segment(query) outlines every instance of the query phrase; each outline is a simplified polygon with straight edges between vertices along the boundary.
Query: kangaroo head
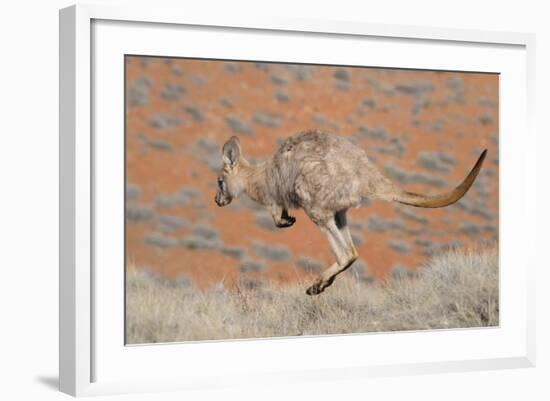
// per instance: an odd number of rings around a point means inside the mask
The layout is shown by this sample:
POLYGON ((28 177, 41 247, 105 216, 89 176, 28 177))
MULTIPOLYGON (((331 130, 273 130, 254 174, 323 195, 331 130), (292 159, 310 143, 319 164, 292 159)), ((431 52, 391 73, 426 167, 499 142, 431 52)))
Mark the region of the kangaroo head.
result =
POLYGON ((222 154, 223 165, 218 175, 217 180, 218 187, 215 199, 216 204, 221 207, 230 204, 233 199, 234 198, 238 197, 243 190, 245 185, 245 180, 241 173, 243 165, 247 163, 242 156, 240 144, 237 137, 233 136, 223 145, 222 154))

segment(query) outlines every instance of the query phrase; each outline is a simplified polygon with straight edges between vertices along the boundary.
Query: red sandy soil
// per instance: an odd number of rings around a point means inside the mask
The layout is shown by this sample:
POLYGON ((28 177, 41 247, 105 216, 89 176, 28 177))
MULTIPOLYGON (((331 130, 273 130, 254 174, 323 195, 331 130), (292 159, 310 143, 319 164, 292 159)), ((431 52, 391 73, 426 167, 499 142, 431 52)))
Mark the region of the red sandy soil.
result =
POLYGON ((239 136, 245 156, 252 160, 266 159, 275 151, 278 139, 309 129, 319 129, 355 139, 383 172, 388 166, 410 174, 416 173, 446 182, 445 186, 416 183, 402 183, 408 190, 431 193, 448 190, 463 179, 483 148, 489 152, 478 182, 458 204, 442 209, 421 209, 374 201, 364 208, 349 210, 348 221, 364 224, 352 231, 360 241, 358 249, 365 276, 382 279, 398 265, 413 271, 426 260, 429 254, 457 242, 464 248, 498 238, 498 75, 488 74, 343 67, 348 79, 336 67, 312 66, 307 70, 288 65, 140 57, 126 57, 126 181, 128 190, 137 188, 138 196, 127 196, 127 208, 142 208, 149 214, 142 219, 126 219, 126 264, 148 269, 168 277, 186 277, 201 286, 222 282, 226 284, 243 277, 254 280, 267 280, 282 284, 306 278, 310 274, 295 263, 299 256, 308 256, 328 266, 333 260, 327 240, 302 211, 291 211, 298 221, 289 229, 269 229, 256 224, 257 211, 236 199, 231 207, 219 208, 214 202, 217 172, 208 165, 221 163, 220 147, 232 135, 239 136), (190 249, 180 244, 198 226, 207 226, 214 230, 219 245, 213 249, 190 249), (421 152, 440 152, 454 160, 447 172, 429 169, 418 163, 421 152), (256 241, 272 246, 286 246, 290 254, 285 260, 272 261, 257 254, 254 245, 256 241), (159 204, 158 196, 172 196, 183 188, 194 188, 199 196, 170 206, 159 204), (185 218, 188 225, 163 233, 158 221, 163 215, 185 218), (368 224, 369 217, 398 220, 402 226, 380 232, 368 224), (254 132, 248 135, 233 131, 226 121, 226 116, 235 116, 254 132), (279 126, 267 126, 254 121, 254 112, 276 114, 279 126), (261 261, 264 267, 258 272, 241 272, 240 265, 246 260, 261 261), (360 126, 384 130, 385 137, 356 136, 360 126), (244 256, 237 260, 222 253, 223 246, 243 248, 244 256), (167 85, 184 87, 179 95, 162 96, 167 85), (168 245, 159 246, 145 240, 151 235, 169 239, 168 245), (389 242, 398 238, 409 248, 400 252, 390 247, 389 242), (160 115, 176 121, 161 128, 153 120, 160 115), (400 215, 397 210, 406 210, 418 218, 427 219, 424 223, 400 215), (203 113, 200 121, 187 110, 191 106, 203 113), (198 143, 201 139, 218 148, 207 151, 198 143), (275 96, 279 90, 288 96, 287 102, 275 96), (231 99, 231 107, 223 104, 222 98, 231 99))

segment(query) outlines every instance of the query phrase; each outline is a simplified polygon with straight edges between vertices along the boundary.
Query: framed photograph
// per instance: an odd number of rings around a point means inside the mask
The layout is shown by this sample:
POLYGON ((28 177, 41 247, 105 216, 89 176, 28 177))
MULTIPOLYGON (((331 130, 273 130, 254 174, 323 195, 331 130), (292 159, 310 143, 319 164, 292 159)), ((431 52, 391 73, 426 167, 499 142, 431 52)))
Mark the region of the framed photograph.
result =
POLYGON ((101 6, 74 6, 60 11, 60 390, 75 395, 195 389, 265 383, 276 383, 534 366, 534 254, 529 251, 534 238, 534 134, 531 129, 534 77, 534 37, 527 34, 376 25, 367 23, 261 18, 215 20, 209 16, 135 8, 117 9, 101 6))

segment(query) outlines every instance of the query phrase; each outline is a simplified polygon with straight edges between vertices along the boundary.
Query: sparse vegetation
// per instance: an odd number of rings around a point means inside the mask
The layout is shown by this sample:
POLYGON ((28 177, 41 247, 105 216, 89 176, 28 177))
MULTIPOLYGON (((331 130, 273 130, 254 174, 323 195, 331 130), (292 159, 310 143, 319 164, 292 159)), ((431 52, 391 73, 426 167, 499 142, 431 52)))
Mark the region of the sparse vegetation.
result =
POLYGON ((310 79, 314 72, 315 68, 309 65, 299 64, 285 64, 285 68, 292 73, 295 79, 299 81, 305 81, 310 79))
POLYGON ((273 113, 259 112, 255 112, 252 116, 252 122, 268 127, 273 128, 277 128, 281 125, 282 121, 281 116, 273 113))
POLYGON ((242 69, 242 65, 238 63, 232 62, 225 62, 224 65, 224 69, 226 72, 233 73, 237 73, 241 72, 242 69))
POLYGON ((224 255, 231 257, 231 258, 239 260, 242 259, 246 252, 244 248, 236 247, 223 247, 221 251, 224 255))
POLYGON ((154 128, 163 130, 167 129, 171 129, 177 127, 181 125, 181 120, 173 115, 165 113, 158 113, 150 116, 149 121, 149 125, 154 128))
POLYGON ((153 212, 150 207, 138 205, 131 204, 126 206, 126 221, 130 223, 138 223, 150 220, 153 216, 153 212))
POLYGON ((301 268, 309 272, 320 272, 323 268, 324 267, 322 263, 312 258, 305 256, 300 256, 296 261, 296 265, 301 268))
POLYGON ((249 126, 238 117, 234 115, 230 115, 225 117, 225 121, 228 126, 235 132, 233 133, 242 134, 248 136, 254 135, 252 130, 249 126))
POLYGON ((181 85, 178 85, 166 84, 162 90, 161 95, 164 100, 169 101, 178 101, 186 91, 185 87, 181 85))
POLYGON ((388 219, 374 215, 369 216, 367 222, 367 228, 372 231, 377 232, 383 232, 391 230, 403 230, 404 226, 403 222, 399 219, 388 219))
POLYGON ((136 184, 129 183, 127 184, 126 185, 126 199, 129 201, 138 199, 141 194, 141 190, 140 186, 136 184))
POLYGON ((207 238, 202 236, 196 235, 189 235, 179 241, 180 245, 188 249, 198 249, 217 250, 223 247, 223 243, 220 239, 216 237, 212 238, 207 238))
POLYGON ((351 78, 351 76, 348 70, 344 68, 337 68, 333 74, 334 76, 337 80, 346 81, 346 82, 350 80, 351 78))
POLYGON ((143 144, 153 149, 164 151, 172 151, 174 146, 170 143, 166 141, 159 139, 155 139, 149 138, 144 135, 140 133, 138 137, 143 144))
POLYGON ((145 106, 149 104, 149 91, 152 84, 151 80, 144 76, 142 76, 130 83, 127 100, 130 106, 145 106))
POLYGON ((450 172, 455 163, 454 159, 447 154, 443 152, 425 152, 420 152, 417 158, 417 164, 427 170, 432 171, 445 173, 450 172))
POLYGON ((435 187, 442 188, 446 186, 446 181, 435 176, 423 173, 414 172, 410 172, 401 169, 391 164, 387 164, 384 169, 385 173, 391 178, 396 180, 400 183, 405 185, 412 184, 424 184, 429 185, 435 187))
POLYGON ((271 80, 274 84, 279 85, 287 85, 288 83, 288 79, 282 76, 274 75, 271 78, 271 80))
POLYGON ((406 254, 410 252, 411 248, 411 247, 406 241, 399 239, 393 239, 389 241, 389 244, 390 248, 397 252, 406 254))
POLYGON ((161 248, 166 248, 173 247, 178 245, 177 239, 170 237, 157 233, 152 233, 145 236, 144 239, 145 243, 149 245, 161 248))
POLYGON ((184 206, 189 204, 194 199, 199 197, 200 192, 196 189, 192 187, 185 187, 172 194, 158 194, 155 198, 155 203, 157 207, 163 207, 167 208, 175 206, 184 206))
POLYGON ((195 121, 200 122, 204 121, 206 118, 206 116, 204 112, 196 106, 188 105, 190 106, 185 107, 185 110, 195 121))
POLYGON ((203 290, 189 284, 188 280, 168 280, 139 269, 128 268, 126 294, 127 343, 145 343, 263 337, 290 336, 452 328, 495 326, 499 324, 498 255, 496 248, 477 251, 451 250, 432 259, 415 275, 391 275, 385 283, 357 280, 356 275, 344 273, 323 295, 312 297, 305 295, 305 283, 284 287, 275 286, 250 278, 249 283, 244 276, 238 283, 220 283, 203 290))
POLYGON ((265 264, 260 261, 256 260, 244 260, 239 267, 239 268, 242 273, 255 272, 259 272, 265 269, 265 264))
POLYGON ((395 85, 395 89, 400 92, 407 95, 414 95, 416 96, 425 93, 434 91, 434 87, 432 83, 426 81, 422 81, 418 80, 419 81, 415 81, 407 83, 402 83, 395 85))
POLYGON ((165 232, 172 232, 188 226, 190 224, 188 220, 178 216, 172 215, 162 215, 164 216, 159 216, 158 220, 158 224, 160 231, 165 232))
POLYGON ((255 241, 253 245, 254 250, 257 255, 262 258, 274 261, 282 261, 287 260, 290 256, 290 252, 287 246, 283 245, 269 245, 265 244, 260 241, 255 241))
POLYGON ((376 140, 386 140, 388 135, 385 129, 381 127, 375 128, 371 128, 365 125, 361 125, 358 130, 358 131, 355 135, 361 138, 361 139, 366 138, 376 140))
POLYGON ((288 92, 282 90, 278 90, 274 95, 275 99, 281 102, 288 102, 290 99, 288 92))

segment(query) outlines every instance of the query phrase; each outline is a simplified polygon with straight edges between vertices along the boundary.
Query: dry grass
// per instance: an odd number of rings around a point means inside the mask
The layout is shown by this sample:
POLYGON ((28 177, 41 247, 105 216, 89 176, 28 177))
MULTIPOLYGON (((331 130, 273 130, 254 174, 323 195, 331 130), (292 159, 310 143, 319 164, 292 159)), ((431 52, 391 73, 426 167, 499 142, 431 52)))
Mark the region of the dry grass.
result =
POLYGON ((228 288, 220 284, 205 290, 199 290, 186 281, 175 282, 157 277, 144 271, 129 269, 127 276, 127 343, 141 343, 309 335, 408 330, 495 326, 499 324, 498 301, 498 251, 494 248, 477 251, 452 250, 429 260, 416 277, 391 278, 385 283, 362 283, 347 272, 341 275, 329 289, 319 296, 310 297, 305 294, 306 284, 282 288, 263 286, 252 288, 238 284, 228 288))

